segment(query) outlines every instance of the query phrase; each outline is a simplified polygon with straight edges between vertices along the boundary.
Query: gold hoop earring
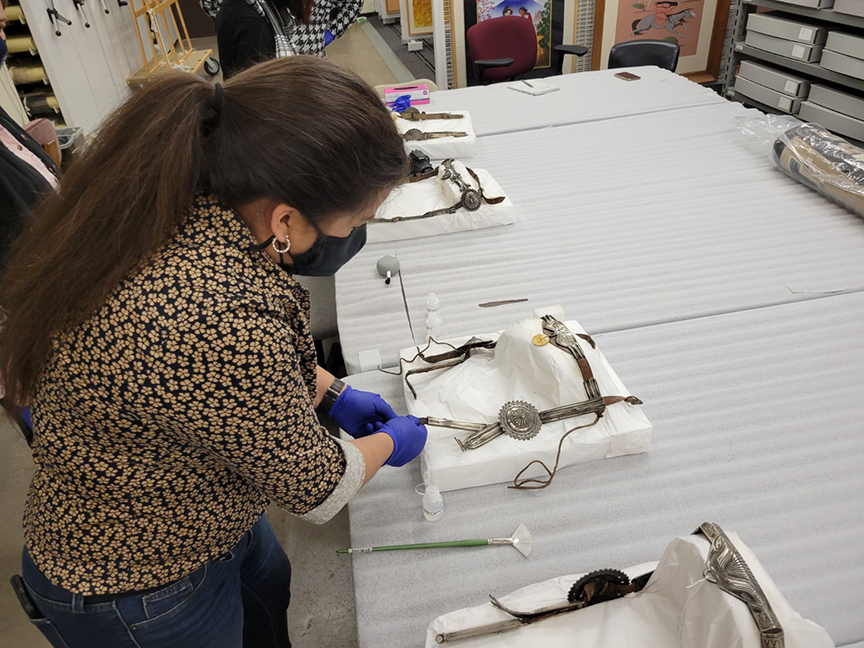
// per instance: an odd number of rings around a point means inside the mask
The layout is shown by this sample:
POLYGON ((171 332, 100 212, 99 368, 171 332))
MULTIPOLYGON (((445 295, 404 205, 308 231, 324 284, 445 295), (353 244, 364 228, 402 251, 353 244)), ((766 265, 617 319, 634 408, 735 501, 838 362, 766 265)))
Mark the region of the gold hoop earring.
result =
POLYGON ((280 255, 286 253, 290 250, 291 245, 290 240, 286 239, 285 245, 284 249, 280 249, 277 245, 279 241, 274 237, 272 244, 273 249, 280 255))

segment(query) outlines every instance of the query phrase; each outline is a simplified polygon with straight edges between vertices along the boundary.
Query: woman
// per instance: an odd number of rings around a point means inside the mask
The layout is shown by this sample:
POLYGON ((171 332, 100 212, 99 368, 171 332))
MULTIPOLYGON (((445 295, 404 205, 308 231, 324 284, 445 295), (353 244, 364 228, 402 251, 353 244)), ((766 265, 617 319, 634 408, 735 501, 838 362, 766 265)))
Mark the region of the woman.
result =
POLYGON ((323 57, 326 46, 345 32, 358 17, 364 0, 278 0, 206 0, 202 6, 215 20, 220 61, 226 79, 257 62, 299 54, 306 54, 323 57))
MULTIPOLYGON (((9 247, 24 228, 33 208, 56 187, 60 171, 59 167, 43 148, 0 107, 0 271, 6 264, 9 247)), ((32 434, 29 408, 9 412, 28 444, 32 443, 32 434)), ((0 67, 7 58, 5 2, 0 1, 0 67)), ((4 388, 0 380, 0 398, 4 397, 4 388)))
POLYGON ((354 75, 313 57, 295 57, 264 63, 215 88, 194 76, 175 73, 139 92, 110 119, 80 161, 67 172, 59 196, 47 200, 0 281, 0 303, 6 314, 0 356, 10 406, 32 403, 36 470, 25 509, 24 594, 32 600, 31 618, 56 647, 281 647, 290 645, 286 627, 290 566, 263 514, 270 500, 311 522, 324 523, 384 464, 400 467, 420 454, 427 434, 415 417, 398 417, 379 396, 345 388, 317 366, 309 326, 308 295, 291 275, 335 273, 365 242, 365 223, 407 171, 402 142, 387 111, 372 90, 354 75), (356 439, 347 443, 332 437, 319 425, 314 408, 329 403, 332 418, 356 439))
MULTIPOLYGON (((0 107, 0 269, 5 265, 8 247, 21 230, 33 206, 42 200, 56 186, 59 169, 55 163, 39 144, 0 107)), ((0 66, 5 61, 7 53, 5 29, 6 25, 5 3, 0 2, 0 66)))

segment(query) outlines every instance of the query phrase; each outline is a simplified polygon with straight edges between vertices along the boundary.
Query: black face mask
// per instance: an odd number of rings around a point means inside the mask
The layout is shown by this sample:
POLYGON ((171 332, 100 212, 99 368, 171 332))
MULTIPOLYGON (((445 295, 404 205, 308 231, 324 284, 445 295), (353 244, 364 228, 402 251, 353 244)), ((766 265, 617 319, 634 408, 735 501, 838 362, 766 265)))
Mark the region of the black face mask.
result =
MULTIPOLYGON (((355 229, 348 237, 336 237, 324 234, 319 229, 317 239, 310 249, 305 252, 291 255, 294 264, 289 264, 284 261, 284 255, 280 254, 279 266, 285 271, 295 275, 325 277, 333 275, 362 249, 366 242, 366 224, 355 229)), ((272 236, 263 243, 252 247, 255 251, 262 251, 273 242, 276 236, 272 236)))

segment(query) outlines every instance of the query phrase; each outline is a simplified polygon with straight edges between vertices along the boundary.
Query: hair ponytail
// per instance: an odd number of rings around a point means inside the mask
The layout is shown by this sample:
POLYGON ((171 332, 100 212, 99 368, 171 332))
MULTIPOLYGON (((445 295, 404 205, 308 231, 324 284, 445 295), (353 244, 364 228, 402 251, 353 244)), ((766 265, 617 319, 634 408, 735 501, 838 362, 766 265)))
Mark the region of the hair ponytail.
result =
POLYGON ((320 222, 332 215, 361 207, 402 181, 408 172, 404 146, 391 115, 371 88, 354 74, 316 57, 298 56, 261 63, 227 80, 219 110, 215 87, 194 75, 170 72, 136 94, 106 122, 89 148, 64 176, 59 193, 48 198, 37 211, 32 224, 16 243, 0 282, 0 308, 5 319, 0 332, 0 371, 5 382, 7 409, 27 403, 51 348, 51 338, 61 329, 79 324, 90 315, 140 262, 168 240, 189 213, 198 190, 210 191, 234 208, 264 197, 294 206, 308 219, 320 222))

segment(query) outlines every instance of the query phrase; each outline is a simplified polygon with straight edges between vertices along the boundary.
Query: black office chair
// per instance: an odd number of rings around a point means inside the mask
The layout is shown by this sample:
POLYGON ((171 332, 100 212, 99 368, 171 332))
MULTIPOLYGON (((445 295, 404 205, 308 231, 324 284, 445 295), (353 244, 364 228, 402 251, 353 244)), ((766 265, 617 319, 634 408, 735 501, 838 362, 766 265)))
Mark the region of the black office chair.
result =
POLYGON ((636 40, 615 44, 610 51, 608 65, 609 69, 644 66, 655 66, 675 72, 680 52, 680 45, 666 41, 652 40, 636 40))
POLYGON ((554 50, 559 53, 559 58, 557 68, 557 74, 560 75, 563 73, 563 68, 565 56, 569 54, 578 57, 584 56, 588 52, 588 48, 580 45, 565 45, 563 44, 554 46, 554 50))

